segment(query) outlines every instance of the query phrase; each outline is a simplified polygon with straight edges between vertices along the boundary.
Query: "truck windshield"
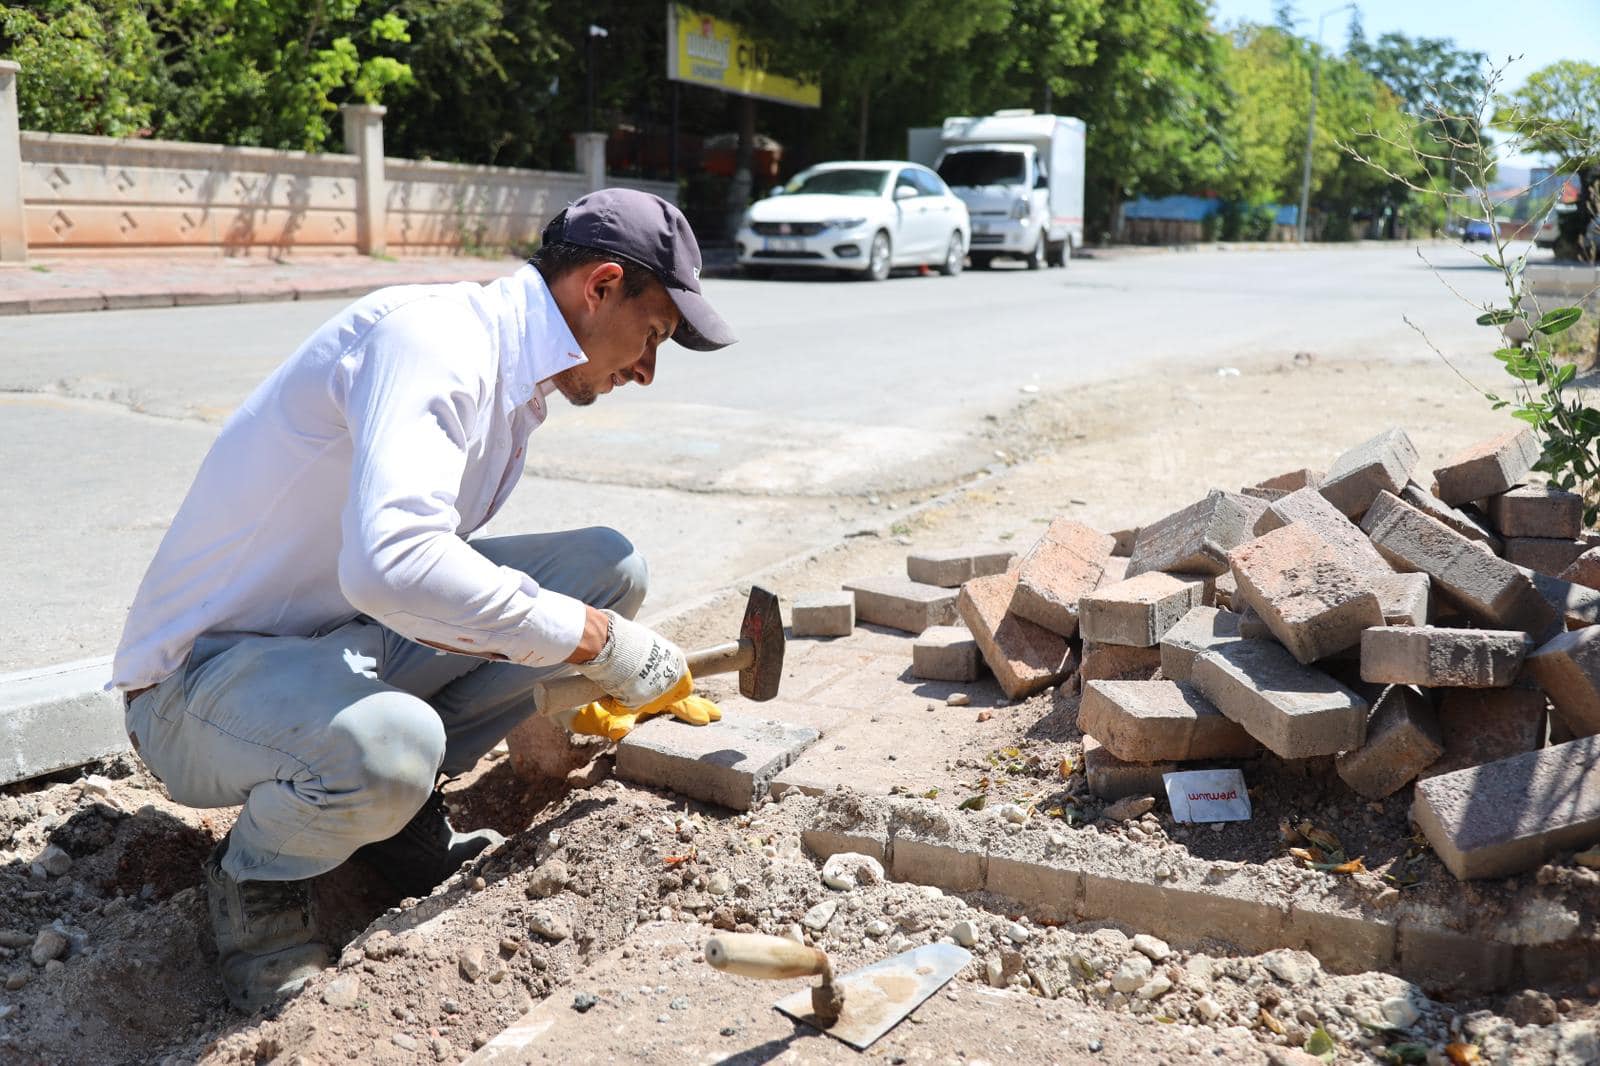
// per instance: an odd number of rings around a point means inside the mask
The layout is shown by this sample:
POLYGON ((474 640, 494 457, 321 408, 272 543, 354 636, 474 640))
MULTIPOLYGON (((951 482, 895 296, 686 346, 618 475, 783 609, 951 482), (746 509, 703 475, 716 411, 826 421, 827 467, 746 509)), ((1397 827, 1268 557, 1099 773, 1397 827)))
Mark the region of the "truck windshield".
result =
POLYGON ((785 188, 785 194, 824 194, 858 196, 881 196, 889 172, 879 169, 830 169, 798 175, 785 188))
POLYGON ((1016 185, 1025 183, 1025 158, 1022 153, 1013 151, 978 150, 955 152, 945 157, 938 166, 938 174, 950 187, 976 187, 990 185, 1016 185))

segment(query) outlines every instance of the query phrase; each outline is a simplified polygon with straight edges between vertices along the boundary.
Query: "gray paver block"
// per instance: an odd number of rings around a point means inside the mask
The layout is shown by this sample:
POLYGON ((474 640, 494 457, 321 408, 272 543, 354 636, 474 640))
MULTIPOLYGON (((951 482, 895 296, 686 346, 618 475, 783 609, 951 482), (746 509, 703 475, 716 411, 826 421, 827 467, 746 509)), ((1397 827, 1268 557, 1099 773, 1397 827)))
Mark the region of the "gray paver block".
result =
POLYGON ((1503 543, 1503 557, 1512 564, 1552 576, 1559 576, 1575 563, 1589 548, 1588 542, 1580 539, 1562 539, 1508 536, 1503 543))
POLYGON ((1161 650, 1157 646, 1149 648, 1097 643, 1085 641, 1082 646, 1079 673, 1082 680, 1148 680, 1154 678, 1161 670, 1161 650))
POLYGON ((1407 484, 1419 458, 1416 448, 1402 429, 1392 428, 1340 455, 1330 467, 1318 489, 1339 511, 1353 518, 1365 512, 1380 492, 1400 493, 1407 484))
POLYGON ((1114 540, 1113 557, 1126 559, 1130 557, 1139 532, 1138 527, 1128 527, 1114 531, 1110 534, 1114 540))
POLYGON ((1589 547, 1564 571, 1558 576, 1563 580, 1592 589, 1600 590, 1600 548, 1589 547))
POLYGON ((623 779, 646 786, 664 788, 689 797, 740 811, 748 810, 767 793, 772 779, 818 739, 817 729, 765 720, 725 709, 722 721, 696 727, 667 716, 653 717, 632 731, 617 746, 616 774, 623 779))
POLYGON ((980 672, 980 651, 971 631, 963 626, 934 626, 925 630, 912 642, 912 676, 927 680, 962 681, 976 680, 980 672))
POLYGON ((1059 680, 1072 666, 1072 649, 1061 636, 1009 612, 1017 581, 1015 572, 972 579, 962 587, 958 600, 959 613, 974 637, 991 671, 1010 698, 1018 699, 1039 691, 1059 680))
POLYGON ((1334 754, 1360 747, 1364 743, 1368 706, 1364 699, 1326 674, 1299 663, 1286 649, 1270 641, 1246 640, 1205 651, 1196 658, 1191 675, 1193 683, 1209 701, 1281 758, 1295 759, 1334 754))
POLYGON ((821 637, 848 636, 853 632, 855 621, 855 595, 846 589, 809 594, 796 598, 791 609, 791 634, 795 637, 821 637))
POLYGON ((1524 630, 1538 638, 1559 630, 1562 624, 1556 610, 1530 579, 1512 564, 1489 553, 1471 541, 1389 493, 1381 493, 1361 524, 1381 553, 1400 569, 1428 573, 1436 592, 1448 596, 1475 621, 1498 628, 1524 630))
POLYGON ((885 576, 846 582, 842 587, 855 594, 855 612, 857 621, 917 633, 933 625, 949 625, 956 621, 956 590, 926 584, 895 576, 885 576))
POLYGON ((1375 579, 1373 585, 1386 624, 1420 626, 1428 624, 1430 617, 1431 593, 1431 579, 1424 573, 1392 573, 1375 579))
POLYGON ((1082 597, 1079 604, 1079 627, 1084 641, 1144 647, 1156 647, 1164 634, 1194 607, 1201 606, 1204 595, 1204 581, 1194 575, 1174 575, 1159 571, 1148 571, 1124 581, 1101 588, 1082 597))
POLYGON ((954 548, 925 551, 911 554, 907 558, 907 576, 913 581, 942 587, 955 588, 974 577, 980 577, 1003 573, 1010 568, 1015 559, 1015 554, 1010 548, 968 545, 954 548))
POLYGON ((1398 626, 1375 626, 1362 633, 1360 661, 1362 680, 1374 683, 1439 687, 1496 688, 1509 686, 1514 681, 1528 650, 1528 635, 1520 631, 1398 626))
POLYGON ((1287 493, 1293 493, 1309 487, 1314 489, 1320 484, 1326 475, 1324 471, 1301 468, 1257 482, 1254 487, 1266 489, 1282 490, 1287 493))
POLYGON ((1100 582, 1115 544, 1114 538, 1082 523, 1057 517, 1021 560, 1018 572, 1018 585, 1010 608, 1017 615, 1067 637, 1074 636, 1078 627, 1078 602, 1083 595, 1094 590, 1100 582))
POLYGON ((1567 729, 1579 737, 1600 734, 1600 626, 1591 626, 1562 633, 1540 646, 1527 656, 1525 668, 1544 691, 1567 729))
POLYGON ((1528 578, 1541 595, 1564 620, 1566 628, 1571 629, 1600 624, 1600 591, 1589 587, 1522 567, 1517 569, 1528 578))
POLYGON ((1442 692, 1436 712, 1444 749, 1440 758, 1425 769, 1420 776, 1426 778, 1544 748, 1548 729, 1547 702, 1543 692, 1526 682, 1504 689, 1453 689, 1442 692))
POLYGON ((1571 540, 1579 538, 1583 532, 1583 499, 1581 495, 1542 484, 1517 486, 1489 499, 1487 507, 1488 515, 1496 530, 1504 537, 1554 538, 1571 540))
POLYGON ((1411 814, 1449 870, 1460 879, 1510 876, 1536 867, 1557 852, 1600 842, 1600 736, 1591 736, 1479 766, 1429 778, 1416 786, 1411 814))
POLYGON ((1303 663, 1309 663, 1358 644, 1366 627, 1383 624, 1383 614, 1370 573, 1345 564, 1347 553, 1329 544, 1310 527, 1295 522, 1265 534, 1231 551, 1230 559, 1241 597, 1264 621, 1276 639, 1303 663))
POLYGON ((1448 505, 1412 480, 1399 495, 1404 501, 1470 540, 1481 543, 1494 553, 1499 555, 1503 546, 1501 539, 1485 522, 1479 520, 1474 513, 1448 505))
POLYGON ((1413 688, 1403 685, 1390 685, 1373 705, 1367 728, 1367 740, 1360 748, 1341 754, 1336 760, 1336 771, 1349 787, 1367 799, 1380 799, 1397 791, 1438 759, 1444 752, 1443 740, 1433 707, 1427 697, 1413 688))
POLYGON ((64 663, 41 669, 0 675, 0 785, 27 779, 126 752, 130 748, 124 722, 122 694, 103 690, 111 677, 110 658, 64 663))
POLYGON ((1078 713, 1078 729, 1099 741, 1109 753, 1126 762, 1188 761, 1207 759, 1247 758, 1260 754, 1260 745, 1237 724, 1224 716, 1190 684, 1170 681, 1111 681, 1093 680, 1086 682, 1078 713))
POLYGON ((1392 574, 1394 569, 1373 546, 1362 530, 1315 488, 1310 487, 1297 490, 1270 504, 1255 524, 1254 533, 1259 536, 1293 523, 1305 526, 1340 553, 1346 566, 1371 574, 1375 578, 1392 574))
POLYGON ((1183 768, 1175 762, 1145 763, 1132 763, 1117 759, 1094 737, 1085 734, 1082 744, 1085 775, 1091 792, 1102 799, 1114 800, 1133 795, 1162 795, 1164 787, 1163 775, 1183 768))
POLYGON ((1452 456, 1433 472, 1439 489, 1436 495, 1448 505, 1458 505, 1504 493, 1525 480, 1540 456, 1540 447, 1531 428, 1523 427, 1475 444, 1452 456))
POLYGON ((1151 571, 1160 571, 1215 575, 1227 572, 1227 552, 1252 537, 1255 523, 1266 506, 1265 501, 1214 489, 1202 500, 1140 529, 1132 550, 1128 573, 1130 577, 1151 571))
POLYGON ((1200 606, 1192 609, 1163 635, 1160 646, 1162 676, 1167 680, 1186 681, 1190 679, 1194 657, 1202 651, 1243 639, 1240 629, 1241 615, 1211 607, 1200 606))

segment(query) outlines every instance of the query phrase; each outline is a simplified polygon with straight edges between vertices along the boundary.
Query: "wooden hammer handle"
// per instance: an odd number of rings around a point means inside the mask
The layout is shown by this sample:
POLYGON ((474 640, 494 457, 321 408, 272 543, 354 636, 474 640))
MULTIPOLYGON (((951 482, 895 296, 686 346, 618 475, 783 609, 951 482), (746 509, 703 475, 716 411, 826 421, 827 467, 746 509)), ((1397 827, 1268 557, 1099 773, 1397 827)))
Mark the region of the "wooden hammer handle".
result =
POLYGON ((747 977, 776 980, 820 975, 831 982, 832 970, 828 957, 823 951, 782 938, 770 935, 729 933, 709 938, 704 947, 705 960, 717 970, 747 977))
MULTIPOLYGON (((548 717, 558 716, 562 712, 600 699, 606 695, 605 691, 592 681, 580 674, 554 679, 536 686, 535 700, 541 714, 548 717)), ((742 640, 718 645, 691 653, 686 658, 690 673, 695 677, 739 671, 749 666, 754 658, 754 647, 749 641, 742 640)))

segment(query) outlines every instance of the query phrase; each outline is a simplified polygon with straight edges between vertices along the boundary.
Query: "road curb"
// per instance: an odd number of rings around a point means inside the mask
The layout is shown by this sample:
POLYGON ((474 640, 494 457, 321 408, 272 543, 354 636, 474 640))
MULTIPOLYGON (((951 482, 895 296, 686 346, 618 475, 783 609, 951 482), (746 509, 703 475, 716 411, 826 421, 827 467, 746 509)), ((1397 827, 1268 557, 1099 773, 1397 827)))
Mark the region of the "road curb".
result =
POLYGON ((127 752, 130 747, 123 723, 123 702, 120 693, 104 690, 111 677, 111 656, 0 675, 0 776, 0 786, 67 769, 127 752))

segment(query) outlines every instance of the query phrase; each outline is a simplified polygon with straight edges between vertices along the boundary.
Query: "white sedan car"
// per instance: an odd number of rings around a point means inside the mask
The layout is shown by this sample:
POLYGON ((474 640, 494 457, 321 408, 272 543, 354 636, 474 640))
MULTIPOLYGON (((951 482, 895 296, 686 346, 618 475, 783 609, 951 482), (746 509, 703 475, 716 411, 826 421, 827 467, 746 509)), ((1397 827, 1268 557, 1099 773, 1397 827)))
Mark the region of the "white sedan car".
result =
POLYGON ((739 265, 746 274, 762 275, 773 267, 820 267, 851 272, 869 280, 887 279, 892 268, 929 265, 952 277, 961 271, 970 241, 970 223, 967 208, 932 170, 914 163, 895 161, 827 163, 803 171, 769 197, 753 205, 745 215, 736 238, 739 265))

